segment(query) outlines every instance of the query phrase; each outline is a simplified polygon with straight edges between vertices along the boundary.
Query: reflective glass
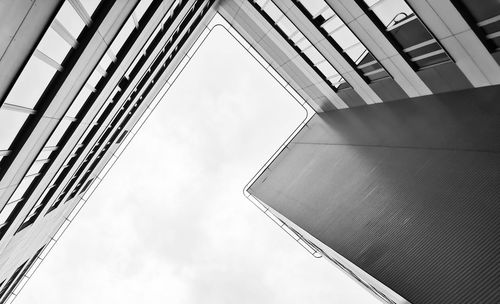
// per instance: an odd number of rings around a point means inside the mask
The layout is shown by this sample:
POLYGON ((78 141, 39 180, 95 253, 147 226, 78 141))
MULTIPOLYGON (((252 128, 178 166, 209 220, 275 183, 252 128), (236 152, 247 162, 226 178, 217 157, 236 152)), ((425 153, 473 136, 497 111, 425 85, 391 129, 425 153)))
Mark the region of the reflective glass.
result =
POLYGON ((128 69, 125 74, 125 77, 129 78, 130 74, 137 64, 142 57, 142 53, 140 53, 135 59, 128 69))
POLYGON ((71 48, 71 46, 50 27, 49 27, 39 44, 38 43, 37 49, 58 63, 61 64, 71 48))
POLYGON ((308 41, 310 40, 308 40, 304 38, 305 39, 302 39, 296 43, 296 46, 303 51, 304 51, 308 48, 312 47, 312 44, 308 41))
POLYGON ((37 158, 37 160, 44 159, 48 159, 50 155, 53 151, 46 150, 42 150, 39 154, 37 158))
POLYGON ((338 75, 336 71, 330 63, 329 64, 326 60, 317 64, 316 67, 328 78, 329 78, 335 75, 338 75))
POLYGON ((142 47, 143 52, 145 52, 151 43, 157 35, 158 33, 161 29, 161 28, 162 27, 158 26, 149 38, 143 48, 142 47))
POLYGON ((359 41, 356 37, 347 27, 348 26, 342 26, 341 28, 331 34, 331 36, 339 45, 342 49, 345 49, 358 42, 360 42, 359 41))
POLYGON ((381 0, 377 1, 369 0, 365 0, 365 2, 376 15, 385 26, 388 27, 392 21, 398 14, 402 13, 408 15, 414 14, 413 13, 412 9, 408 6, 404 0, 381 0))
POLYGON ((293 33, 294 33, 298 30, 294 24, 287 18, 282 18, 277 24, 285 34, 289 37, 291 37, 293 33))
POLYGON ((20 112, 12 111, 0 108, 0 150, 8 150, 11 144, 20 130, 29 115, 30 114, 20 112))
POLYGON ((290 37, 292 40, 294 44, 296 44, 303 40, 306 40, 304 35, 300 32, 297 32, 297 33, 293 35, 290 37))
POLYGON ((34 56, 32 56, 27 63, 6 99, 5 102, 8 103, 21 106, 28 108, 33 108, 44 91, 55 73, 56 69, 34 56), (29 90, 25 89, 29 87, 29 90))
POLYGON ((21 182, 11 197, 10 196, 9 203, 10 203, 20 199, 23 198, 24 195, 26 191, 33 181, 36 176, 34 175, 30 175, 32 176, 26 176, 21 182))
POLYGON ((268 4, 263 7, 264 10, 270 18, 276 22, 283 16, 283 14, 279 8, 272 2, 268 2, 268 4))
POLYGON ((80 0, 81 3, 89 15, 91 17, 97 7, 101 1, 102 0, 80 0))
POLYGON ((106 71, 111 63, 112 61, 112 60, 109 56, 107 52, 101 59, 99 65, 102 69, 106 71))
POLYGON ((75 117, 77 117, 76 116, 87 99, 92 92, 87 86, 84 86, 79 93, 68 110, 66 114, 66 116, 75 117))
POLYGON ((324 9, 326 5, 324 1, 322 0, 304 0, 300 1, 305 8, 311 13, 313 17, 316 17, 324 9))
POLYGON ((6 204, 5 206, 0 213, 0 226, 3 226, 12 212, 16 206, 17 205, 16 203, 6 204))
POLYGON ((38 200, 34 207, 31 209, 24 222, 28 222, 31 218, 32 217, 37 214, 41 211, 40 208, 47 194, 50 192, 50 188, 47 188, 42 195, 38 200))
POLYGON ((305 50, 304 49, 304 54, 311 60, 313 64, 316 64, 326 59, 319 53, 319 51, 314 47, 310 47, 305 50))
POLYGON ((118 54, 118 53, 123 45, 130 34, 134 29, 135 28, 134 23, 131 17, 126 21, 126 22, 116 37, 113 41, 110 47, 110 48, 114 54, 118 54))
POLYGON ((46 146, 57 146, 60 140, 71 123, 71 121, 66 120, 62 119, 59 123, 58 125, 46 144, 46 146))
POLYGON ((337 16, 331 18, 321 25, 326 31, 327 32, 330 34, 335 31, 339 29, 345 25, 341 19, 337 16))
POLYGON ((86 25, 68 1, 65 1, 58 13, 56 17, 57 20, 62 23, 68 32, 76 39, 79 35, 82 30, 86 25))
POLYGON ((47 161, 41 160, 39 160, 34 162, 28 171, 26 175, 30 175, 35 174, 40 172, 40 170, 46 162, 47 161))
POLYGON ((97 84, 102 77, 101 73, 100 73, 97 69, 93 71, 93 72, 89 78, 87 82, 90 85, 95 88, 97 84))
POLYGON ((152 0, 141 0, 136 7, 134 11, 134 15, 135 13, 137 18, 139 21, 149 6, 151 4, 152 0))

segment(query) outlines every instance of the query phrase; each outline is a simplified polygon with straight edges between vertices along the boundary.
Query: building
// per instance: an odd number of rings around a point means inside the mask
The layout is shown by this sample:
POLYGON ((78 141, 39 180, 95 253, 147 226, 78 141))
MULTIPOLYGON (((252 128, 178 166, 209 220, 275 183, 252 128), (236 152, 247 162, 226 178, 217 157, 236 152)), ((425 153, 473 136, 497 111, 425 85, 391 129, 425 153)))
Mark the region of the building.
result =
POLYGON ((0 303, 11 302, 101 180, 192 55, 196 45, 208 34, 210 21, 220 17, 247 43, 250 50, 262 57, 291 92, 309 104, 317 113, 246 188, 252 199, 304 245, 333 262, 387 303, 498 303, 498 227, 500 192, 500 106, 495 102, 500 90, 499 22, 500 6, 496 0, 483 0, 480 5, 470 0, 165 0, 50 0, 10 0, 0 3, 0 245, 0 303))

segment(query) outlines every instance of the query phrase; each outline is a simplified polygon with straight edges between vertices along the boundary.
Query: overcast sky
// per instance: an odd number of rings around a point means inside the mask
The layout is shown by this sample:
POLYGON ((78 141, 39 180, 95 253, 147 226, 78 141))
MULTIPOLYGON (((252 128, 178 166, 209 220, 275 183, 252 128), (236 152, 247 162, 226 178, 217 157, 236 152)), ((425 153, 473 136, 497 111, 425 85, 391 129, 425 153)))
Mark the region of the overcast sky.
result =
POLYGON ((288 94, 244 49, 221 28, 217 27, 200 49, 100 186, 16 300, 16 304, 50 303, 259 303, 381 303, 342 272, 323 259, 315 259, 242 196, 242 188, 303 118, 304 112, 288 94))

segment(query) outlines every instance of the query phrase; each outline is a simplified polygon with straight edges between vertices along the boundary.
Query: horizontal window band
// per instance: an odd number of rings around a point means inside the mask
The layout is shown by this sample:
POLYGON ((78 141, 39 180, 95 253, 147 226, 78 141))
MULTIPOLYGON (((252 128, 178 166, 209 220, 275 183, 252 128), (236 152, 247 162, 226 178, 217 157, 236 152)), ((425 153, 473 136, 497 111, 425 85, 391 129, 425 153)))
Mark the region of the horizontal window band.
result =
POLYGON ((364 76, 368 76, 376 74, 381 72, 385 72, 385 69, 384 68, 380 68, 363 74, 364 76))
POLYGON ((438 55, 446 52, 442 49, 441 49, 439 50, 438 50, 422 55, 412 58, 411 59, 412 62, 415 62, 421 60, 438 55))
POLYGON ((374 60, 369 62, 368 62, 361 65, 358 65, 357 67, 358 69, 362 69, 373 65, 378 63, 378 61, 374 60))
POLYGON ((414 15, 410 17, 387 28, 386 31, 389 32, 399 27, 416 19, 418 19, 416 15, 414 15))
POLYGON ((490 24, 500 21, 500 15, 499 15, 489 18, 477 23, 477 26, 482 27, 483 27, 490 24))
POLYGON ((500 31, 499 31, 486 35, 486 38, 490 39, 494 39, 495 38, 500 37, 500 31))
POLYGON ((429 40, 428 40, 407 48, 403 49, 403 51, 407 53, 415 50, 438 42, 433 38, 429 40))

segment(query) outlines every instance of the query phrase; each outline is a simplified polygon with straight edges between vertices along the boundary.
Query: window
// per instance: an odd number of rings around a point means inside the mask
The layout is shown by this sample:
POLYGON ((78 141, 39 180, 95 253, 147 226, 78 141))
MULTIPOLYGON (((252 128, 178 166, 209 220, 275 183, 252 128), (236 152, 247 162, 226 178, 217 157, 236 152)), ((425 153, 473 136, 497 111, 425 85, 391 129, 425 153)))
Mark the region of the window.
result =
POLYGON ((83 21, 69 2, 70 1, 65 1, 62 6, 57 15, 56 18, 65 28, 72 36, 75 40, 79 35, 85 26, 85 24, 83 21))
MULTIPOLYGON (((300 0, 298 7, 302 9, 309 18, 313 24, 317 25, 323 34, 332 44, 337 45, 348 58, 351 64, 366 80, 371 81, 380 79, 390 77, 388 73, 350 29, 333 10, 325 0, 318 0, 310 1, 300 0)), ((336 79, 332 83, 342 82, 340 79, 336 79)))
POLYGON ((66 116, 72 117, 76 117, 88 98, 92 92, 92 90, 87 86, 83 86, 76 98, 74 100, 70 107, 66 113, 66 116))
POLYGON ((379 20, 373 20, 378 23, 381 28, 385 29, 386 34, 392 37, 396 43, 399 50, 407 55, 412 66, 418 69, 452 61, 448 54, 442 47, 432 34, 404 0, 364 0, 364 3, 359 2, 379 20))
POLYGON ((62 119, 50 137, 46 144, 46 146, 57 146, 60 140, 66 131, 69 127, 71 123, 71 121, 63 119, 62 119))
POLYGON ((26 120, 29 114, 21 112, 13 111, 2 108, 0 108, 0 150, 8 150, 10 146, 26 120))
POLYGON ((92 15, 97 7, 101 1, 102 0, 83 0, 79 1, 83 6, 87 12, 89 16, 93 16, 92 15))
MULTIPOLYGON (((300 31, 281 11, 272 1, 254 1, 255 4, 259 6, 266 15, 275 22, 275 26, 279 29, 288 41, 301 51, 302 54, 312 66, 314 66, 319 73, 333 89, 338 90, 341 84, 345 84, 344 87, 349 87, 340 74, 336 70, 316 48, 300 31), (333 81, 331 79, 335 77, 333 81)), ((325 11, 324 9, 319 7, 323 1, 307 1, 308 4, 312 5, 312 9, 321 13, 325 11)))
MULTIPOLYGON (((457 9, 463 14, 462 10, 466 9, 470 14, 475 24, 470 24, 473 29, 475 28, 479 29, 478 34, 482 39, 487 41, 486 45, 491 52, 495 52, 499 50, 500 46, 500 2, 497 0, 482 0, 478 6, 478 0, 456 0, 451 2, 457 5, 457 9), (459 6, 460 3, 463 7, 463 8, 459 6)), ((464 14, 464 19, 468 20, 471 18, 467 18, 464 14)))
POLYGON ((132 18, 129 18, 113 41, 110 47, 110 48, 114 54, 118 54, 126 40, 134 29, 135 27, 132 18))
POLYGON ((57 69, 36 57, 37 56, 32 56, 27 63, 6 99, 4 102, 28 108, 33 109, 39 99, 44 91, 57 70, 57 69), (31 88, 28 90, 25 88, 31 88))
POLYGON ((150 4, 151 4, 152 0, 143 0, 141 1, 140 1, 134 11, 135 17, 139 20, 141 19, 143 15, 146 11, 150 4))
POLYGON ((71 47, 62 37, 57 34, 53 28, 49 28, 44 35, 37 47, 37 51, 38 50, 46 55, 59 64, 61 64, 69 51, 71 47))

